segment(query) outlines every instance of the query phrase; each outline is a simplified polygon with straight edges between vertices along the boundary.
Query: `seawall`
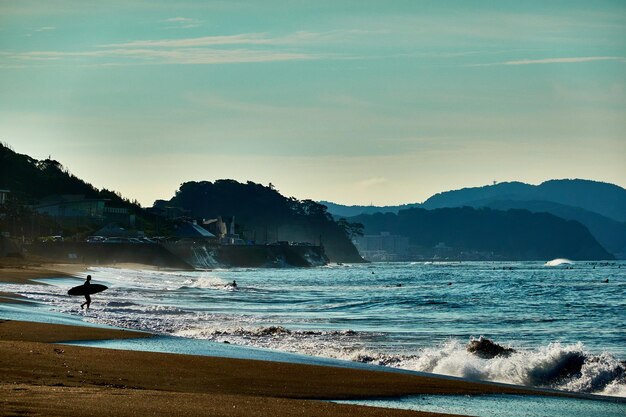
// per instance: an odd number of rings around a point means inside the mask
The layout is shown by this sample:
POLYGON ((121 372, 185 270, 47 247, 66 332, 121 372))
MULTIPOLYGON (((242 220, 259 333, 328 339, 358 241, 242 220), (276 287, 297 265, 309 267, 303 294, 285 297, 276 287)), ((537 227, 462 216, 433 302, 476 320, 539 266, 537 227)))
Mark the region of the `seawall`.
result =
POLYGON ((160 267, 190 270, 192 266, 179 257, 171 253, 161 245, 148 243, 98 243, 76 242, 44 242, 24 246, 25 250, 35 255, 56 261, 70 263, 74 262, 98 265, 121 263, 138 263, 160 267))
POLYGON ((121 263, 138 263, 166 268, 181 269, 205 269, 223 267, 308 267, 324 265, 329 263, 322 246, 258 245, 217 245, 206 242, 179 241, 163 243, 98 243, 76 242, 54 242, 36 243, 24 246, 24 250, 32 254, 58 262, 101 265, 121 263))
POLYGON ((260 245, 216 245, 206 242, 195 242, 181 241, 163 244, 168 250, 196 268, 202 269, 218 267, 309 267, 325 265, 329 262, 322 246, 260 245))

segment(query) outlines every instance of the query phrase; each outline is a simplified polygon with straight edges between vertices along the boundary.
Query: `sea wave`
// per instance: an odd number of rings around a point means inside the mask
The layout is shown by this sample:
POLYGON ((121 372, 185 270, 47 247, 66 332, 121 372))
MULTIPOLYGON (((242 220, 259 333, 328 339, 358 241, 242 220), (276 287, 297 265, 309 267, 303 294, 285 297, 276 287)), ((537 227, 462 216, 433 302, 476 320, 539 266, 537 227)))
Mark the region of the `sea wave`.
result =
POLYGON ((223 289, 227 287, 229 283, 221 278, 210 276, 205 277, 193 278, 187 280, 183 282, 183 285, 178 289, 195 288, 205 289, 216 288, 223 289))
POLYGON ((280 326, 219 329, 213 328, 190 328, 174 332, 178 336, 198 338, 311 355, 320 356, 417 371, 460 377, 473 380, 485 380, 541 388, 548 388, 587 393, 626 397, 626 364, 605 352, 597 356, 588 352, 582 343, 570 344, 554 343, 527 350, 505 347, 490 353, 471 351, 468 347, 474 339, 469 344, 458 340, 452 340, 440 345, 422 349, 414 353, 395 354, 369 349, 367 340, 375 335, 348 330, 344 331, 325 331, 293 330, 280 326))
POLYGON ((467 351, 466 347, 457 341, 451 341, 440 347, 424 349, 418 357, 407 364, 410 369, 468 378, 503 382, 536 387, 544 387, 591 393, 602 393, 609 388, 607 393, 618 392, 626 377, 624 364, 609 354, 593 355, 587 353, 581 343, 565 345, 557 342, 531 350, 519 350, 507 355, 498 355, 492 358, 483 358, 467 351))

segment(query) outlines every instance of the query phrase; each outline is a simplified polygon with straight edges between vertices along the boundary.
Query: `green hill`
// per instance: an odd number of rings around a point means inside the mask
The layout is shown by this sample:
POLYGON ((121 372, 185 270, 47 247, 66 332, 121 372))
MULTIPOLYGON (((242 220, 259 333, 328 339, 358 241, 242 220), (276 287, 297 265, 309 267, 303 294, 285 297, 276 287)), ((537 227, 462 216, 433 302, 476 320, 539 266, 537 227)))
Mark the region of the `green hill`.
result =
POLYGON ((626 259, 626 224, 587 210, 579 208, 546 201, 536 201, 494 200, 479 204, 477 207, 483 206, 499 210, 522 209, 537 213, 540 212, 550 213, 566 220, 574 220, 579 222, 585 226, 602 246, 619 259, 626 259))
POLYGON ((121 197, 118 193, 105 189, 98 189, 73 175, 58 161, 50 159, 38 160, 26 155, 16 153, 7 145, 0 143, 0 189, 10 189, 12 197, 27 203, 32 203, 38 199, 52 195, 83 195, 88 198, 96 198, 109 199, 117 207, 139 208, 139 205, 121 197))
POLYGON ((349 219, 363 224, 367 234, 377 234, 384 232, 408 237, 414 259, 429 259, 436 255, 450 259, 527 260, 548 260, 561 257, 578 260, 597 260, 615 258, 598 243, 584 226, 575 221, 567 221, 548 213, 532 213, 526 210, 512 210, 502 211, 485 208, 479 209, 465 207, 461 208, 447 208, 430 210, 415 208, 400 211, 396 214, 391 213, 355 216, 349 219))
POLYGON ((321 238, 328 258, 336 262, 358 262, 363 261, 347 235, 346 228, 332 218, 325 206, 310 200, 300 200, 285 197, 272 187, 250 182, 244 183, 225 179, 212 182, 187 182, 182 185, 173 198, 168 201, 156 201, 155 207, 175 206, 189 211, 190 216, 197 219, 235 216, 235 221, 239 227, 237 231, 243 238, 260 243, 268 243, 280 241, 319 243, 321 238))
POLYGON ((73 217, 58 217, 37 212, 33 207, 48 197, 55 201, 67 201, 66 197, 71 196, 77 201, 105 200, 107 207, 126 210, 126 214, 122 216, 128 224, 133 214, 137 229, 149 232, 153 227, 154 221, 153 216, 141 209, 138 203, 125 199, 118 193, 105 189, 99 189, 73 175, 59 162, 52 159, 38 160, 27 155, 16 153, 8 145, 0 144, 0 189, 10 190, 8 202, 0 207, 0 231, 9 232, 11 236, 23 236, 27 239, 34 239, 41 236, 52 235, 62 235, 66 237, 83 237, 102 227, 104 222, 111 220, 111 217, 95 216, 84 219, 73 217))

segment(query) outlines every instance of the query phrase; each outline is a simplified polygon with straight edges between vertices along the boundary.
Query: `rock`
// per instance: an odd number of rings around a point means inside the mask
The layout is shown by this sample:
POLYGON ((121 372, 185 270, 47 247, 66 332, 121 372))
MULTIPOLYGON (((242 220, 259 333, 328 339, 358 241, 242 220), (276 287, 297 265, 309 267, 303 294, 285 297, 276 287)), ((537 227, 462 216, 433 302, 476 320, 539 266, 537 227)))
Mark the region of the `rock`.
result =
POLYGON ((466 349, 468 352, 480 357, 484 359, 491 359, 498 356, 502 356, 506 357, 510 355, 516 351, 511 348, 506 348, 499 345, 495 343, 491 340, 480 336, 479 339, 473 339, 467 344, 466 349))

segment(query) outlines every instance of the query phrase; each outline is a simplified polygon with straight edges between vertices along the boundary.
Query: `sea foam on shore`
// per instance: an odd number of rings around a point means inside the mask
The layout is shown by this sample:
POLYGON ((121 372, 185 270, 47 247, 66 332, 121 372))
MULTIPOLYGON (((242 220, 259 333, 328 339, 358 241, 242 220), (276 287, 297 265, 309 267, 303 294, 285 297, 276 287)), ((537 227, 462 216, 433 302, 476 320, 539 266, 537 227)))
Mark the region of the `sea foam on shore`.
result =
POLYGON ((610 266, 577 265, 575 270, 546 268, 540 263, 496 264, 492 263, 451 264, 383 264, 325 268, 272 270, 250 269, 191 272, 142 271, 108 268, 91 268, 94 279, 109 286, 109 290, 96 295, 89 311, 79 310, 79 300, 66 295, 67 288, 81 282, 78 278, 44 280, 49 286, 3 284, 2 290, 16 292, 55 311, 79 317, 85 321, 196 339, 332 358, 467 378, 619 396, 626 396, 623 359, 626 351, 626 342, 619 330, 623 307, 614 294, 626 288, 625 270, 610 266), (486 358, 466 351, 467 342, 481 334, 515 350, 513 354, 486 358), (601 277, 611 275, 612 286, 601 284, 601 277), (234 280, 240 283, 236 289, 228 285, 234 280))

